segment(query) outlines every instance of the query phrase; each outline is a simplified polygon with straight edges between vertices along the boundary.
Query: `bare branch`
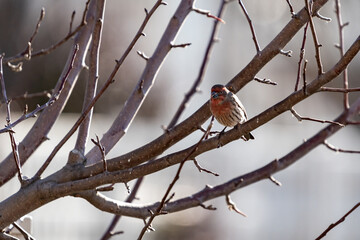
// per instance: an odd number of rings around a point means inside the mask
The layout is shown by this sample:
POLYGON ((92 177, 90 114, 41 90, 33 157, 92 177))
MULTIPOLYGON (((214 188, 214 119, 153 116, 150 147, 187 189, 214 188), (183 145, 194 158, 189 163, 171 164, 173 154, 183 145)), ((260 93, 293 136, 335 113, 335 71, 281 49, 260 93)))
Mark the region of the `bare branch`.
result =
POLYGON ((333 20, 332 19, 328 17, 323 16, 318 12, 320 11, 316 11, 315 14, 315 16, 322 20, 329 22, 333 20))
POLYGON ((326 234, 330 231, 335 227, 341 223, 345 221, 346 217, 349 215, 360 206, 360 202, 358 203, 351 209, 341 218, 335 223, 331 224, 320 236, 315 239, 318 240, 319 240, 326 236, 326 234))
MULTIPOLYGON (((49 105, 51 105, 56 101, 57 101, 61 93, 70 74, 70 73, 74 67, 75 60, 78 52, 79 50, 79 46, 77 43, 74 48, 72 56, 69 67, 63 78, 61 79, 59 87, 57 92, 55 92, 51 98, 49 100, 49 105)), ((53 151, 44 163, 36 173, 33 179, 33 180, 39 178, 41 175, 45 170, 50 163, 53 158, 62 145, 61 144, 57 145, 53 151)), ((69 139, 67 138, 64 142, 63 144, 69 139)))
POLYGON ((252 21, 248 14, 246 9, 244 5, 241 0, 238 0, 239 4, 240 4, 241 8, 242 9, 249 24, 251 31, 253 39, 256 49, 257 53, 258 53, 258 55, 261 50, 257 40, 256 35, 254 28, 252 24, 252 21))
POLYGON ((291 15, 293 18, 295 15, 295 13, 292 6, 290 2, 290 0, 286 0, 288 4, 291 15))
POLYGON ((12 223, 17 230, 23 235, 24 239, 29 240, 37 240, 23 228, 18 224, 19 223, 14 222, 12 223))
POLYGON ((173 44, 172 42, 171 47, 174 48, 185 48, 191 45, 191 43, 176 44, 173 44))
POLYGON ((45 90, 43 91, 34 93, 30 93, 26 92, 22 95, 16 96, 11 98, 11 101, 24 100, 25 100, 38 97, 44 97, 51 98, 53 91, 54 90, 45 90))
POLYGON ((213 125, 213 121, 212 120, 208 126, 207 130, 203 135, 198 142, 188 154, 181 162, 175 175, 175 176, 166 191, 160 203, 155 212, 151 215, 149 219, 140 233, 138 240, 141 240, 145 233, 147 231, 155 217, 159 215, 162 212, 167 200, 170 193, 175 184, 180 177, 180 174, 185 163, 189 158, 191 154, 195 152, 202 141, 208 136, 213 125))
MULTIPOLYGON (((125 134, 131 124, 149 91, 150 91, 155 81, 155 78, 165 58, 171 49, 171 42, 174 41, 177 34, 189 13, 190 13, 192 9, 193 1, 188 1, 182 0, 178 7, 178 8, 171 19, 153 55, 157 58, 151 58, 146 62, 146 66, 138 82, 133 91, 127 100, 124 106, 117 116, 108 130, 103 136, 101 140, 103 146, 105 147, 106 151, 110 151, 113 147, 125 134)), ((146 24, 152 15, 159 6, 164 4, 162 1, 157 1, 154 6, 149 12, 131 44, 123 56, 126 56, 133 47, 136 41, 141 35, 146 24)), ((92 164, 98 162, 100 159, 100 153, 97 148, 92 148, 86 156, 88 160, 88 164, 92 164)), ((118 62, 111 75, 111 80, 114 76, 124 59, 122 57, 118 62)))
POLYGON ((303 119, 304 120, 312 121, 322 123, 327 123, 336 124, 342 127, 346 126, 345 125, 337 122, 326 120, 317 119, 313 118, 305 117, 300 116, 292 107, 290 110, 294 117, 295 116, 300 123, 303 119))
POLYGON ((360 91, 360 88, 346 88, 348 89, 340 88, 325 87, 321 87, 319 90, 319 91, 334 92, 347 93, 352 92, 356 92, 360 91))
POLYGON ((201 167, 198 163, 196 159, 193 159, 193 161, 196 167, 198 168, 199 172, 202 172, 203 171, 207 173, 211 174, 215 176, 219 176, 219 174, 206 169, 201 167))
POLYGON ((139 51, 137 51, 137 54, 145 60, 147 60, 145 61, 149 60, 149 57, 144 54, 146 53, 139 51))
POLYGON ((267 78, 262 79, 255 77, 254 80, 261 83, 272 85, 277 85, 277 83, 273 81, 269 80, 271 79, 265 79, 267 78))
POLYGON ((347 153, 351 153, 360 154, 360 151, 349 150, 345 150, 340 148, 338 148, 332 145, 325 140, 323 143, 327 148, 331 150, 336 152, 347 153))
POLYGON ((269 177, 269 178, 274 184, 278 186, 282 186, 281 182, 277 180, 272 176, 269 177))
POLYGON ((107 171, 107 165, 106 160, 105 149, 102 145, 100 141, 98 136, 96 134, 96 140, 92 139, 91 140, 97 147, 98 145, 98 147, 102 154, 102 158, 104 169, 104 171, 107 171))
MULTIPOLYGON (((340 52, 340 56, 341 58, 344 54, 344 32, 343 30, 345 26, 347 26, 346 22, 344 25, 342 22, 341 11, 341 7, 340 0, 335 0, 335 11, 337 19, 338 26, 339 32, 339 43, 338 48, 340 52)), ((344 89, 348 89, 349 84, 348 83, 348 72, 347 67, 342 74, 343 80, 343 87, 344 89)), ((343 99, 343 104, 345 109, 348 109, 349 107, 349 96, 348 92, 344 92, 343 99)))
MULTIPOLYGON (((158 138, 140 148, 128 153, 121 157, 125 161, 121 161, 125 168, 130 164, 126 161, 131 158, 131 165, 135 165, 153 158, 167 149, 191 133, 199 129, 198 126, 202 125, 211 115, 208 103, 206 103, 201 107, 196 112, 174 128, 169 130, 158 138)), ((226 86, 232 86, 234 93, 238 91, 249 82, 252 81, 255 76, 271 59, 277 55, 292 38, 295 34, 307 21, 307 12, 303 9, 297 14, 300 18, 293 19, 282 29, 281 33, 263 49, 261 55, 255 55, 248 65, 231 80, 226 86)), ((286 106, 285 112, 290 108, 288 103, 295 101, 296 103, 304 98, 303 92, 295 94, 280 105, 286 106)), ((326 3, 326 0, 319 0, 314 3, 314 9, 316 10, 326 3)), ((335 71, 330 71, 332 75, 337 76, 336 71, 340 71, 341 66, 345 61, 341 61, 342 63, 337 66, 337 70, 335 71)), ((351 59, 350 55, 358 53, 356 49, 352 49, 351 52, 345 62, 351 59)), ((329 77, 320 77, 322 83, 325 78, 330 81, 329 77)), ((323 84, 319 84, 320 87, 323 84)), ((100 159, 100 156, 96 157, 100 159)))
MULTIPOLYGON (((50 155, 42 166, 34 176, 35 179, 40 177, 43 172, 51 162, 53 158, 56 154, 67 141, 75 132, 87 115, 91 110, 97 101, 102 95, 110 85, 113 81, 115 75, 129 53, 135 44, 142 34, 141 33, 149 19, 155 11, 157 7, 161 5, 161 1, 158 1, 145 19, 143 23, 132 41, 122 57, 122 58, 116 61, 116 64, 110 76, 103 86, 92 100, 79 118, 70 130, 63 138, 60 142, 54 149, 50 155)), ((108 146, 102 143, 105 149, 105 151, 109 151, 108 146)), ((105 133, 104 137, 107 135, 105 133)))
POLYGON ((206 10, 204 10, 197 8, 194 7, 191 9, 197 13, 204 15, 210 18, 212 18, 225 24, 225 21, 222 19, 218 17, 211 14, 210 11, 206 10))
MULTIPOLYGON (((121 215, 115 215, 111 223, 108 228, 105 232, 101 239, 102 240, 107 240, 111 238, 115 233, 113 233, 113 231, 115 228, 115 227, 120 219, 121 215)), ((144 178, 145 177, 142 177, 138 178, 134 186, 133 185, 133 189, 130 194, 127 198, 125 202, 130 203, 136 198, 136 195, 139 188, 144 178)))
MULTIPOLYGON (((25 196, 32 200, 41 199, 41 201, 36 202, 31 206, 20 206, 20 209, 15 210, 10 206, 14 206, 16 197, 23 197, 24 191, 16 193, 1 203, 2 215, 7 219, 21 216, 25 212, 29 211, 55 199, 75 192, 93 188, 104 184, 118 182, 127 182, 130 180, 146 174, 145 168, 150 169, 156 161, 136 166, 142 161, 146 161, 156 156, 156 152, 162 152, 171 145, 179 141, 178 131, 187 131, 181 135, 186 136, 193 128, 198 129, 199 123, 206 120, 206 115, 208 118, 208 105, 204 104, 204 111, 200 109, 197 113, 190 117, 192 126, 191 127, 180 124, 172 129, 165 133, 166 137, 157 139, 155 143, 160 144, 165 140, 164 145, 161 145, 161 149, 156 149, 148 152, 146 156, 141 156, 142 151, 134 152, 141 154, 136 156, 135 161, 131 158, 131 163, 122 167, 120 158, 115 160, 108 168, 118 172, 99 174, 98 165, 71 169, 62 169, 57 173, 33 183, 26 190, 25 196), (127 169, 132 163, 135 167, 131 169, 127 169), (37 191, 36 196, 32 196, 33 191, 37 191), (48 194, 51 188, 51 199, 48 194), (196 114, 204 114, 200 117, 196 114), (168 139, 172 139, 169 145, 168 139), (123 171, 116 171, 123 168, 123 171), (66 173, 63 177, 60 175, 66 173)), ((182 199, 168 202, 169 198, 165 199, 165 205, 161 213, 166 212, 177 211, 194 206, 195 202, 198 206, 204 202, 217 196, 226 195, 239 188, 269 177, 274 173, 288 166, 305 154, 313 149, 313 145, 317 145, 319 140, 324 140, 340 128, 340 126, 334 124, 330 124, 327 129, 315 138, 305 143, 295 151, 288 155, 278 161, 274 161, 263 169, 259 169, 251 174, 241 176, 226 183, 204 191, 199 192, 201 194, 182 199), (172 205, 177 202, 179 205, 172 205)), ((226 133, 223 139, 224 143, 232 141, 241 137, 242 133, 255 128, 267 122, 271 119, 288 110, 297 103, 309 96, 302 91, 296 91, 287 98, 257 116, 244 124, 241 128, 232 130, 226 133)), ((358 38, 357 42, 350 48, 352 52, 347 52, 341 60, 331 70, 315 79, 307 88, 309 94, 315 93, 322 86, 338 75, 347 65, 358 51, 359 45, 358 38)), ((234 78, 231 84, 236 92, 247 83, 252 80, 256 73, 256 69, 261 65, 258 61, 264 60, 265 62, 272 58, 273 53, 279 54, 279 49, 268 52, 266 52, 266 47, 263 51, 265 59, 256 57, 251 62, 251 71, 247 70, 247 75, 234 78)), ((216 146, 215 140, 211 138, 201 142, 191 158, 216 146)), ((154 172, 176 163, 169 158, 173 156, 168 155, 167 164, 150 170, 147 172, 154 172)), ((351 111, 351 108, 349 112, 344 112, 341 119, 335 121, 346 124, 351 111)), ((186 155, 192 150, 186 149, 187 151, 183 151, 186 155)), ((303 24, 299 17, 297 24, 303 24)), ((182 157, 177 163, 181 162, 184 158, 182 157)), ((1 222, 0 226, 7 223, 1 222)), ((142 150, 146 150, 147 144, 142 150)), ((137 214, 143 217, 147 215, 137 214)), ((281 47, 282 43, 276 47, 281 47)), ((287 41, 282 38, 281 41, 287 41)))
POLYGON ((298 89, 299 84, 300 80, 300 75, 302 63, 305 55, 305 51, 306 37, 307 31, 309 24, 310 23, 307 23, 304 28, 303 38, 301 47, 300 51, 300 55, 298 65, 297 73, 297 77, 295 85, 295 91, 299 90, 298 89))
MULTIPOLYGON (((4 100, 6 104, 6 125, 8 128, 11 123, 10 102, 7 97, 7 93, 6 90, 4 77, 3 72, 3 55, 0 55, 0 83, 4 100)), ((17 167, 18 174, 18 178, 21 184, 22 186, 23 184, 23 176, 21 168, 21 166, 19 158, 18 146, 15 139, 14 132, 11 128, 10 128, 8 132, 9 134, 11 143, 12 151, 16 167, 17 167)))
POLYGON ((303 90, 304 94, 307 94, 306 88, 307 84, 306 79, 306 69, 308 61, 306 60, 304 61, 303 70, 303 75, 302 73, 303 77, 303 90))
MULTIPOLYGON (((47 135, 62 111, 73 89, 73 86, 76 82, 80 73, 83 69, 88 47, 88 43, 91 38, 93 22, 94 22, 94 1, 91 1, 86 16, 88 24, 77 28, 78 29, 78 33, 74 39, 73 47, 78 44, 80 48, 75 61, 75 65, 69 76, 58 100, 49 107, 45 108, 31 129, 19 145, 19 151, 21 162, 22 164, 27 161, 29 157, 44 141, 48 139, 47 135)), ((5 183, 15 175, 16 171, 15 167, 13 163, 12 155, 8 155, 0 164, 0 185, 5 183)), ((65 66, 60 76, 56 87, 54 88, 56 93, 60 86, 63 78, 67 72, 74 52, 71 49, 65 66)), ((34 57, 34 52, 31 56, 34 57)))
MULTIPOLYGON (((95 16, 96 20, 94 27, 92 36, 92 40, 89 52, 89 73, 87 81, 82 109, 82 113, 86 110, 87 106, 96 95, 96 89, 98 84, 99 74, 99 60, 101 40, 102 36, 103 22, 105 11, 105 0, 101 0, 96 3, 97 4, 95 16)), ((75 145, 75 149, 79 151, 84 155, 85 150, 85 146, 87 142, 89 134, 91 121, 93 112, 93 108, 91 108, 89 112, 80 126, 77 138, 75 145)))
POLYGON ((43 7, 41 10, 40 16, 35 29, 33 33, 28 42, 27 48, 23 51, 22 56, 23 54, 26 60, 30 60, 32 55, 32 43, 39 30, 41 23, 44 18, 45 14, 45 10, 43 7))
POLYGON ((72 13, 70 22, 69 26, 69 30, 68 35, 72 33, 72 28, 74 20, 76 13, 75 9, 72 13))
MULTIPOLYGON (((219 21, 214 21, 212 30, 202 62, 198 75, 196 79, 190 89, 185 95, 184 98, 175 114, 169 124, 165 129, 166 130, 170 129, 174 127, 178 121, 181 115, 185 109, 192 96, 197 92, 198 92, 198 88, 201 83, 203 80, 204 76, 212 51, 214 44, 216 41, 217 35, 219 31, 220 27, 219 21)), ((224 0, 221 3, 217 16, 220 18, 222 17, 225 10, 225 6, 227 2, 228 1, 224 0)))
POLYGON ((235 203, 231 200, 230 195, 226 195, 225 197, 227 205, 229 209, 230 210, 234 211, 239 214, 245 217, 246 217, 248 216, 237 208, 235 203))
MULTIPOLYGON (((292 164, 316 147, 336 132, 342 128, 339 125, 331 124, 319 132, 308 140, 279 160, 273 161, 265 166, 254 171, 235 178, 223 184, 213 187, 207 187, 201 191, 188 197, 167 203, 163 210, 167 212, 174 212, 197 206, 201 203, 223 195, 227 195, 236 190, 263 179, 266 179, 273 174, 284 169, 292 164)), ((55 184, 51 176, 28 186, 27 191, 36 191, 37 194, 27 195, 32 199, 42 198, 41 202, 33 200, 31 206, 22 206, 17 208, 13 207, 16 203, 15 199, 22 193, 18 192, 9 198, 4 202, 0 204, 3 218, 12 222, 21 216, 54 199, 71 193, 72 191, 77 192, 82 189, 95 186, 91 184, 95 178, 102 180, 96 183, 105 185, 107 176, 111 177, 111 181, 116 181, 131 171, 132 178, 137 175, 135 168, 125 171, 120 174, 116 172, 111 176, 111 173, 105 173, 108 175, 100 175, 73 182, 55 184), (48 192, 51 188, 51 199, 43 198, 48 192), (48 187, 43 189, 39 188, 39 184, 48 187)), ((119 214, 145 219, 144 218, 150 215, 148 209, 154 209, 159 206, 159 203, 149 206, 136 207, 132 205, 117 203, 113 203, 117 205, 116 209, 112 208, 111 212, 118 208, 119 214)), ((349 110, 341 114, 338 118, 333 121, 337 122, 344 123, 353 115, 357 114, 357 110, 360 106, 360 99, 358 99, 349 110)), ((98 203, 100 209, 109 207, 109 204, 105 204, 103 200, 98 203)), ((9 223, 7 220, 0 222, 0 228, 6 227, 9 223)))
POLYGON ((286 50, 288 51, 282 50, 281 49, 279 53, 287 57, 292 57, 292 52, 293 54, 292 50, 286 50))
MULTIPOLYGON (((331 69, 327 72, 311 82, 307 87, 308 95, 305 95, 302 90, 293 93, 283 100, 256 116, 241 125, 241 127, 237 129, 233 129, 223 134, 221 138, 222 145, 238 139, 247 132, 251 132, 256 128, 264 124, 280 114, 291 109, 296 104, 316 92, 323 85, 335 78, 347 65, 355 56, 360 49, 360 37, 359 37, 339 62, 331 69)), ((190 128, 199 129, 194 123, 200 121, 198 116, 195 115, 201 113, 207 116, 205 110, 210 112, 209 107, 206 103, 202 108, 205 108, 203 113, 200 109, 192 116, 179 126, 169 131, 153 141, 142 147, 116 158, 108 160, 108 166, 110 171, 117 169, 124 169, 136 166, 154 157, 157 151, 162 152, 174 143, 179 136, 184 137, 189 131, 190 128), (157 148, 161 145, 161 149, 157 148), (189 121, 188 125, 185 124, 189 121)), ((201 153, 217 147, 218 139, 210 138, 202 144, 200 144, 196 153, 190 157, 195 157, 201 153)), ((169 162, 174 160, 174 162, 179 163, 188 153, 192 148, 190 148, 180 151, 178 155, 174 154, 166 157, 165 165, 169 167, 169 162), (176 156, 180 158, 176 160, 171 158, 176 156)), ((96 172, 100 173, 101 169, 99 165, 96 172)), ((84 175, 89 176, 90 172, 89 172, 84 175)), ((93 169, 91 174, 95 174, 93 169)), ((143 169, 141 166, 138 170, 143 169)), ((133 174, 134 178, 137 175, 133 174)))
POLYGON ((312 16, 313 10, 313 2, 312 0, 310 5, 308 1, 309 0, 304 0, 305 2, 306 9, 308 14, 310 26, 312 33, 315 49, 316 54, 315 55, 316 60, 318 67, 318 75, 321 75, 323 72, 323 68, 321 60, 320 50, 321 44, 319 44, 318 38, 316 33, 315 26, 313 22, 312 16))

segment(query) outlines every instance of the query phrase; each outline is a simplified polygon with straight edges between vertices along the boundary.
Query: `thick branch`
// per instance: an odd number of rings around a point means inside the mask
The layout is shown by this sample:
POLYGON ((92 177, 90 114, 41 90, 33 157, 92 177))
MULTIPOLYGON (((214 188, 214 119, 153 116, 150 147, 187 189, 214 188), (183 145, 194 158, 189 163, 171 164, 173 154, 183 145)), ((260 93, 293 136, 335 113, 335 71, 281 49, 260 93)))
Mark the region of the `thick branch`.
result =
MULTIPOLYGON (((126 132, 146 97, 154 83, 157 74, 166 56, 172 48, 172 43, 175 39, 177 34, 189 13, 191 12, 194 0, 183 0, 180 4, 170 21, 153 55, 147 62, 144 70, 137 85, 135 87, 129 98, 127 100, 123 108, 114 121, 111 127, 104 135, 101 140, 102 145, 103 145, 108 153, 126 132)), ((92 164, 98 162, 101 158, 101 154, 95 146, 87 155, 88 164, 92 164)))
MULTIPOLYGON (((223 184, 213 187, 207 187, 191 196, 167 203, 164 207, 163 211, 171 213, 194 207, 200 206, 202 203, 220 196, 226 196, 238 189, 242 188, 260 180, 267 179, 273 174, 282 170, 294 163, 319 145, 323 143, 323 141, 331 136, 341 129, 340 125, 331 124, 330 125, 318 132, 318 133, 286 155, 278 160, 273 161, 261 168, 241 176, 239 176, 223 184)), ((92 204, 101 210, 123 215, 127 215, 132 217, 143 218, 150 216, 149 210, 154 211, 159 205, 159 203, 155 203, 151 205, 130 205, 112 200, 106 199, 106 197, 82 196, 92 204)), ((337 118, 334 121, 346 124, 347 119, 357 114, 357 112, 360 108, 360 97, 353 105, 349 111, 345 111, 337 118)))
MULTIPOLYGON (((93 98, 95 97, 97 85, 99 77, 98 68, 99 70, 99 58, 101 41, 102 33, 102 29, 105 10, 105 0, 100 0, 102 1, 97 1, 96 12, 96 22, 94 26, 92 37, 92 42, 90 47, 89 56, 89 74, 86 87, 84 99, 82 112, 86 111, 86 108, 93 98)), ((75 149, 79 150, 84 156, 85 147, 88 137, 92 116, 93 110, 90 110, 83 122, 79 128, 79 132, 77 138, 75 149)))

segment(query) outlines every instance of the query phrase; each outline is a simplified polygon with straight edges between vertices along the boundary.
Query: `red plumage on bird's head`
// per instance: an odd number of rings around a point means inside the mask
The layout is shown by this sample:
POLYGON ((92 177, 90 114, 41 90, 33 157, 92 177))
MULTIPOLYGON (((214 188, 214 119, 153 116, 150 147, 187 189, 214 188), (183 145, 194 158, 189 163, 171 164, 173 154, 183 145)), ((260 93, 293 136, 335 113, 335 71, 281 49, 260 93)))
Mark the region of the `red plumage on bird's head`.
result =
POLYGON ((223 101, 226 97, 229 91, 225 86, 220 84, 215 84, 211 89, 211 101, 214 102, 219 102, 223 101))

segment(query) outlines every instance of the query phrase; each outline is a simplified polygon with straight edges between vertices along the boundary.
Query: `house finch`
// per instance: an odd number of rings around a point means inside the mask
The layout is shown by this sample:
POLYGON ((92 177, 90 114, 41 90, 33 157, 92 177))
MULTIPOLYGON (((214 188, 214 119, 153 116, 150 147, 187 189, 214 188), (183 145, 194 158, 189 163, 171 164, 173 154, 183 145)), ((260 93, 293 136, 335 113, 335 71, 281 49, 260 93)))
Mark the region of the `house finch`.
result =
MULTIPOLYGON (((224 132, 227 127, 235 127, 239 124, 244 123, 247 119, 247 115, 244 107, 236 95, 231 92, 223 85, 217 84, 212 87, 211 90, 210 109, 213 115, 219 123, 225 126, 225 127, 220 134, 224 132)), ((254 137, 251 133, 247 133, 243 136, 245 140, 254 139, 254 137)))

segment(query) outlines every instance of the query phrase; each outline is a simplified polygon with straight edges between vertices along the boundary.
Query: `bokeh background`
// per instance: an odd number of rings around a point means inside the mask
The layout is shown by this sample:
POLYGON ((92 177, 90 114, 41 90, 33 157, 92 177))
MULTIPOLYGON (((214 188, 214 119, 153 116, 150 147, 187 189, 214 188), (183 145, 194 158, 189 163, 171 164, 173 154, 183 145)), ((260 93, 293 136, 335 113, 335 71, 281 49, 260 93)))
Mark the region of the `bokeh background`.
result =
MULTIPOLYGON (((279 188, 269 181, 262 181, 235 192, 231 196, 237 207, 247 214, 247 219, 228 210, 223 197, 206 203, 217 207, 217 211, 208 211, 199 207, 182 212, 159 217, 154 222, 155 232, 146 234, 146 239, 314 239, 331 223, 336 221, 360 200, 360 155, 337 153, 320 146, 290 167, 274 176, 284 185, 279 188)), ((109 154, 109 158, 128 152, 158 137, 163 131, 161 126, 168 124, 184 96, 197 76, 212 27, 213 19, 192 12, 178 35, 176 44, 191 42, 190 47, 174 49, 170 52, 157 77, 156 82, 127 134, 109 154)), ((203 189, 206 184, 216 185, 258 168, 275 159, 283 156, 326 125, 312 122, 298 122, 288 111, 252 133, 257 140, 249 142, 237 141, 199 156, 198 160, 201 165, 221 175, 216 177, 198 171, 191 162, 187 163, 175 188, 175 198, 181 198, 203 189)), ((85 1, 1 0, 0 5, 0 52, 5 53, 5 57, 12 56, 24 50, 39 17, 41 7, 45 8, 46 14, 33 45, 35 51, 53 44, 68 33, 71 13, 76 10, 75 25, 80 21, 85 1)), ((185 119, 208 100, 210 87, 216 83, 226 83, 244 67, 256 53, 249 27, 236 0, 227 5, 219 35, 220 41, 215 45, 204 80, 200 86, 200 92, 193 97, 181 118, 185 119)), ((91 136, 102 135, 110 125, 139 79, 146 62, 136 54, 137 49, 151 56, 169 20, 175 11, 180 1, 168 0, 168 6, 160 6, 145 29, 146 37, 141 38, 116 76, 116 81, 96 106, 91 136)), ((38 239, 99 239, 111 220, 112 215, 99 211, 83 200, 68 197, 53 202, 31 213, 33 220, 33 235, 38 239)), ((114 66, 114 61, 120 57, 135 34, 144 17, 144 7, 150 9, 155 1, 143 0, 133 1, 107 0, 100 63, 100 86, 106 80, 114 66)), ((243 88, 238 94, 251 118, 287 96, 293 91, 303 31, 301 29, 284 50, 293 50, 293 57, 277 56, 258 73, 258 78, 267 78, 277 82, 277 86, 266 85, 253 81, 243 88)), ((70 41, 49 54, 24 63, 23 72, 15 73, 5 66, 4 73, 9 97, 52 89, 64 66, 71 45, 70 41)), ((286 1, 275 0, 269 1, 243 1, 253 22, 261 49, 265 47, 278 33, 290 19, 290 12, 286 1)), ((73 94, 62 115, 49 135, 50 141, 45 142, 33 155, 24 166, 24 174, 31 176, 37 170, 52 149, 72 125, 81 110, 83 91, 87 74, 85 70, 78 81, 73 94)), ((338 42, 338 31, 333 0, 330 0, 319 12, 333 20, 328 23, 314 18, 320 42, 323 46, 321 52, 324 70, 328 70, 339 60, 339 52, 333 45, 338 42)), ((302 115, 323 119, 332 120, 342 112, 342 95, 337 93, 318 93, 294 107, 302 115)), ((162 197, 176 170, 176 166, 146 177, 138 195, 137 203, 153 203, 162 197)), ((344 32, 346 49, 359 36, 360 22, 360 2, 356 0, 341 1, 343 22, 351 22, 344 32)), ((327 235, 325 239, 360 239, 360 210, 357 210, 327 235)), ((329 139, 330 143, 340 148, 360 150, 359 126, 348 126, 329 139)), ((116 229, 125 231, 113 239, 135 239, 143 226, 142 220, 123 217, 116 229)), ((311 36, 309 30, 305 57, 308 61, 307 76, 308 81, 316 77, 317 71, 311 36)), ((57 155, 46 174, 53 172, 65 165, 68 153, 74 145, 73 137, 57 155)), ((13 119, 28 103, 30 110, 37 104, 46 101, 46 97, 12 102, 13 119)), ((359 56, 349 66, 350 87, 360 87, 359 56)), ((170 149, 165 154, 187 147, 198 141, 202 133, 194 133, 170 149)), ((217 13, 220 1, 197 0, 196 7, 208 10, 213 14, 217 13)), ((4 199, 20 187, 15 178, 0 189, 0 200, 4 199)), ((30 119, 15 127, 17 141, 21 141, 35 120, 30 119)), ((11 152, 8 135, 0 135, 0 160, 11 152)), ((107 195, 120 200, 126 198, 127 193, 123 184, 118 184, 113 192, 107 195)), ((292 1, 295 12, 299 11, 305 4, 301 1, 292 1)), ((340 76, 328 86, 342 87, 340 76)), ((5 111, 2 103, 0 119, 5 124, 5 111)), ((354 101, 360 94, 350 93, 350 102, 354 101)), ((220 125, 215 124, 214 128, 221 129, 220 125)))

